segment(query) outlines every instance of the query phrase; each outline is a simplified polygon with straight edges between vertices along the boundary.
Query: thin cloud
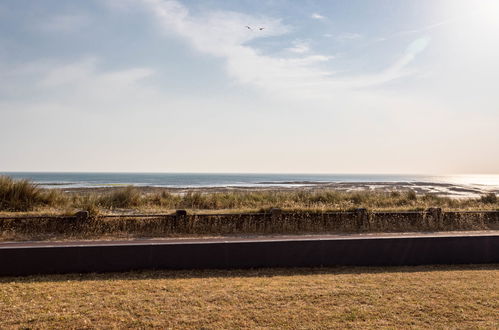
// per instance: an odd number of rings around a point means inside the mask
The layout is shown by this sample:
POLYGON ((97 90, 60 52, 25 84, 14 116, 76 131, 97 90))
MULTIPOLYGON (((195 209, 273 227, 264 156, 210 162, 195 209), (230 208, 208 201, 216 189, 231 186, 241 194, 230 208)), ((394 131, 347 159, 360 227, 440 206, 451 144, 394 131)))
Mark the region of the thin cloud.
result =
POLYGON ((293 47, 287 48, 288 51, 299 54, 308 53, 310 50, 308 43, 304 42, 297 41, 293 42, 293 47))
POLYGON ((324 20, 326 17, 318 13, 312 13, 310 17, 317 20, 324 20))
POLYGON ((341 41, 348 41, 352 40, 361 39, 362 37, 362 35, 357 33, 351 33, 345 32, 347 33, 342 33, 335 37, 336 40, 341 41))
POLYGON ((59 16, 54 16, 48 19, 43 22, 38 26, 41 30, 51 32, 58 32, 67 33, 76 31, 84 27, 89 25, 91 23, 91 19, 84 15, 57 15, 59 16))
MULTIPOLYGON (((419 28, 415 29, 411 29, 403 30, 397 32, 391 35, 383 37, 379 37, 375 39, 370 43, 368 45, 375 43, 382 42, 395 38, 416 34, 420 34, 434 30, 443 27, 443 26, 457 22, 472 15, 468 15, 466 16, 457 16, 419 28)), ((476 12, 472 12, 472 14, 476 12)))
POLYGON ((317 96, 331 97, 333 91, 345 89, 366 87, 381 84, 408 75, 408 71, 403 69, 413 60, 414 56, 404 55, 403 59, 384 70, 375 74, 351 77, 335 77, 335 71, 325 68, 324 63, 334 58, 327 54, 310 54, 309 49, 304 45, 295 46, 293 50, 297 55, 303 54, 295 58, 290 58, 264 54, 259 49, 252 46, 252 42, 258 39, 280 36, 290 33, 292 28, 283 24, 280 19, 262 16, 254 16, 232 11, 214 11, 196 15, 189 12, 188 8, 177 1, 171 0, 141 0, 144 9, 153 15, 166 34, 181 36, 198 51, 209 55, 225 59, 227 74, 241 84, 250 84, 274 94, 301 96, 317 96), (251 26, 262 26, 266 28, 262 31, 256 31, 245 28, 246 25, 251 26))
POLYGON ((0 70, 0 76, 9 77, 9 84, 0 83, 0 94, 6 95, 8 99, 16 99, 21 103, 25 102, 22 95, 30 95, 32 99, 25 101, 29 103, 34 99, 36 104, 47 102, 69 107, 84 107, 90 111, 107 105, 109 110, 115 108, 117 104, 129 106, 134 105, 139 108, 141 104, 148 104, 149 100, 156 99, 159 94, 154 87, 144 84, 144 80, 154 77, 155 71, 145 67, 136 67, 119 70, 100 70, 99 65, 100 61, 94 57, 88 57, 69 62, 49 61, 34 61, 15 66, 7 70, 0 70))

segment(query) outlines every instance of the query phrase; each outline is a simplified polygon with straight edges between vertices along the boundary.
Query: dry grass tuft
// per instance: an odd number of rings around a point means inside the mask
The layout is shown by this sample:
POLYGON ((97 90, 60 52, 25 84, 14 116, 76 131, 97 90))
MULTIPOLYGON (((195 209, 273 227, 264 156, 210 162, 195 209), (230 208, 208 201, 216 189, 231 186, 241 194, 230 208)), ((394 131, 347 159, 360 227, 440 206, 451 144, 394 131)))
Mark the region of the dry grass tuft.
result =
POLYGON ((42 197, 39 189, 26 180, 15 181, 8 177, 2 176, 0 178, 0 210, 17 211, 27 211, 32 209, 34 205, 42 203, 42 197))
POLYGON ((491 193, 481 196, 480 201, 481 202, 485 204, 496 204, 498 203, 498 199, 496 194, 494 193, 491 193))
POLYGON ((110 209, 117 208, 130 208, 137 207, 142 205, 142 198, 141 194, 138 189, 131 186, 114 191, 101 197, 100 200, 101 205, 110 209))
POLYGON ((5 176, 0 176, 0 211, 28 211, 32 210, 36 207, 43 206, 62 206, 66 204, 66 197, 59 191, 53 190, 48 192, 40 189, 34 184, 27 180, 13 180, 12 178, 5 176))

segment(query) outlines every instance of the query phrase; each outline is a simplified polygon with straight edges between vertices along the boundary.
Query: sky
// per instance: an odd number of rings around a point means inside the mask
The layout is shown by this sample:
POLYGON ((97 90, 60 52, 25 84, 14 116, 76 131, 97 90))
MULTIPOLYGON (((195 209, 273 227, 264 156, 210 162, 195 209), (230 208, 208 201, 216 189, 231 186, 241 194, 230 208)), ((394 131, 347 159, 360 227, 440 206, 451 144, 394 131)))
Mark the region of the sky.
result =
POLYGON ((499 174, 499 0, 346 1, 280 0, 197 1, 165 0, 0 0, 0 171, 59 171, 341 173, 468 174, 499 174))

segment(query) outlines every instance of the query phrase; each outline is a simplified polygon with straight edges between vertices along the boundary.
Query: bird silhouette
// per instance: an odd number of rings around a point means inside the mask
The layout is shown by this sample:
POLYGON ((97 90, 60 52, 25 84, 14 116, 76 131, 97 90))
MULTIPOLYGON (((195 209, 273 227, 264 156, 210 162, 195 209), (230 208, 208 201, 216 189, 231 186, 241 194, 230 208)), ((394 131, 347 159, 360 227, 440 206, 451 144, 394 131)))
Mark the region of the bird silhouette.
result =
MULTIPOLYGON (((254 31, 252 30, 254 29, 249 26, 245 26, 246 28, 252 31, 254 31)), ((258 30, 260 31, 262 31, 266 28, 264 27, 259 27, 258 30)))

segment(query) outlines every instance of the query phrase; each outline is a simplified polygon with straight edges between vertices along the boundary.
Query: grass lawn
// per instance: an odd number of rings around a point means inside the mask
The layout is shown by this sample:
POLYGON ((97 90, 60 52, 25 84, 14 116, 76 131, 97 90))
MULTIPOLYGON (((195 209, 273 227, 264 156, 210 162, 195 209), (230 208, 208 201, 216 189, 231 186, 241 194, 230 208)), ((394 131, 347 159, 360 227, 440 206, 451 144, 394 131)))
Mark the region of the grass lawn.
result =
POLYGON ((440 266, 376 268, 268 269, 263 270, 199 271, 154 271, 106 274, 62 275, 0 278, 0 328, 103 328, 155 327, 220 328, 272 327, 303 328, 334 327, 444 327, 459 328, 472 327, 499 328, 499 265, 471 265, 467 266, 440 266))

